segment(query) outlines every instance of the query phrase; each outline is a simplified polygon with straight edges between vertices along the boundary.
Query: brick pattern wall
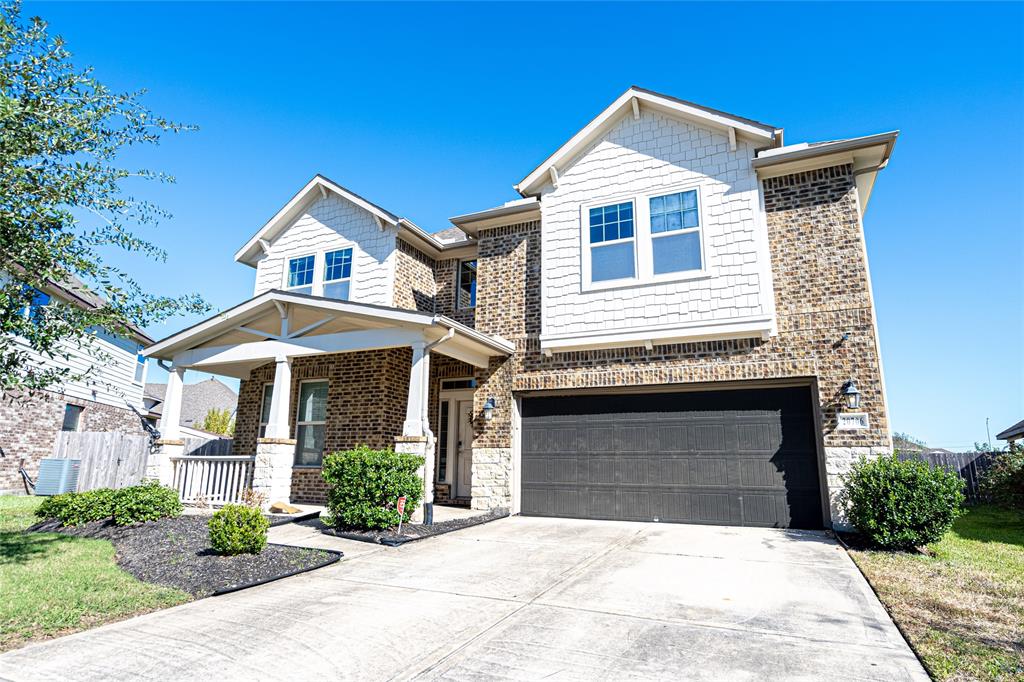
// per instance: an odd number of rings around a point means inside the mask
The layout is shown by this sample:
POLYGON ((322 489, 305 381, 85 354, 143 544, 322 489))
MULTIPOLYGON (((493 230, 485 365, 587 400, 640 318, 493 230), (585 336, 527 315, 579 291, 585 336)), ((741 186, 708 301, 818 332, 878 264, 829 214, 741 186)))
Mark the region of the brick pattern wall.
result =
POLYGON ((434 260, 408 244, 402 240, 398 240, 396 252, 393 305, 396 307, 432 313, 436 311, 436 292, 435 273, 436 264, 434 260))
POLYGON ((5 455, 0 460, 0 492, 24 493, 24 488, 18 470, 20 460, 24 457, 26 469, 34 479, 38 471, 39 460, 51 455, 54 441, 63 424, 65 405, 69 403, 83 407, 79 427, 79 431, 113 431, 129 433, 144 433, 139 417, 131 410, 118 408, 96 402, 45 391, 41 391, 22 400, 9 396, 0 397, 0 445, 5 455))
POLYGON ((830 489, 838 484, 837 476, 857 454, 870 454, 891 447, 863 244, 851 166, 840 166, 766 181, 764 188, 779 334, 767 340, 712 341, 656 346, 650 352, 642 347, 562 353, 546 358, 540 352, 541 311, 540 290, 541 237, 539 221, 481 231, 479 239, 480 254, 477 329, 515 342, 518 353, 506 360, 495 360, 481 376, 475 407, 479 410, 489 394, 499 399, 493 420, 478 422, 475 446, 493 451, 511 448, 511 402, 514 391, 781 379, 808 379, 818 383, 830 489), (842 404, 841 387, 852 376, 862 392, 862 407, 870 416, 871 429, 861 431, 836 431, 836 415, 842 404), (839 343, 843 333, 850 333, 849 341, 839 343))
MULTIPOLYGON (((323 379, 328 380, 328 400, 325 431, 325 451, 330 452, 347 449, 362 443, 377 448, 392 447, 395 436, 401 434, 404 421, 411 361, 411 348, 397 348, 381 350, 294 358, 292 362, 292 382, 289 411, 294 436, 300 383, 304 380, 323 379)), ((234 447, 235 455, 254 454, 258 432, 263 386, 273 381, 274 365, 270 363, 253 371, 248 379, 240 383, 234 447)), ((319 504, 324 501, 319 468, 303 468, 293 470, 293 501, 319 504)))
POLYGON ((458 274, 460 259, 443 259, 436 262, 434 271, 436 287, 436 312, 471 327, 475 327, 475 308, 458 307, 457 302, 458 274))

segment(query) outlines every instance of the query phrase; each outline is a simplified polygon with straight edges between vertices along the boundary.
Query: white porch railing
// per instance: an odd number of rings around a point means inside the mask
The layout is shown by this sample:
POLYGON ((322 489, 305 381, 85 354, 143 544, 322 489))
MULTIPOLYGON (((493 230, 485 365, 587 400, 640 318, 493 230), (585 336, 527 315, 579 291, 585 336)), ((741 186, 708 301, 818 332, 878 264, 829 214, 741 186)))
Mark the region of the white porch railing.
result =
POLYGON ((193 504, 203 500, 212 505, 219 505, 241 502, 243 492, 251 486, 255 460, 255 456, 181 456, 170 458, 173 466, 173 486, 177 491, 183 504, 193 504))

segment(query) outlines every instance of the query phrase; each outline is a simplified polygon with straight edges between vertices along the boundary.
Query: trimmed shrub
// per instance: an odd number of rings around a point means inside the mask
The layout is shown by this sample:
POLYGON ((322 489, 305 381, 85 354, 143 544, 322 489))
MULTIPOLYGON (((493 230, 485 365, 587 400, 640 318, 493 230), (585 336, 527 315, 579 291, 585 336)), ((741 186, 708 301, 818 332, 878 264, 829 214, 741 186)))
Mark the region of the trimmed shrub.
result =
POLYGON ((846 486, 841 497, 847 506, 850 520, 874 545, 889 549, 907 549, 936 541, 950 528, 953 522, 962 512, 964 483, 957 473, 917 460, 900 461, 895 453, 872 460, 862 458, 843 479, 846 486))
POLYGON ((406 496, 406 503, 403 521, 408 522, 412 513, 421 502, 424 482, 417 472, 424 464, 424 458, 416 455, 395 453, 391 450, 373 450, 366 446, 359 446, 353 450, 329 454, 323 459, 322 474, 328 485, 327 499, 331 514, 338 526, 361 529, 385 529, 397 525, 399 521, 396 505, 399 497, 406 496))
POLYGON ((984 472, 979 483, 980 492, 986 500, 1001 506, 1024 510, 1024 451, 1002 453, 996 457, 989 468, 984 472))
POLYGON ((179 499, 177 491, 152 480, 141 485, 122 488, 115 491, 112 515, 115 523, 120 526, 178 516, 182 513, 183 507, 179 499))
POLYGON ((39 518, 51 518, 59 520, 64 526, 74 526, 90 522, 102 520, 112 516, 115 500, 119 491, 107 488, 103 488, 79 493, 71 492, 53 496, 44 500, 35 513, 39 518))
POLYGON ((214 513, 208 523, 210 543, 214 550, 223 555, 258 554, 266 547, 269 521, 258 508, 241 505, 229 504, 214 513))

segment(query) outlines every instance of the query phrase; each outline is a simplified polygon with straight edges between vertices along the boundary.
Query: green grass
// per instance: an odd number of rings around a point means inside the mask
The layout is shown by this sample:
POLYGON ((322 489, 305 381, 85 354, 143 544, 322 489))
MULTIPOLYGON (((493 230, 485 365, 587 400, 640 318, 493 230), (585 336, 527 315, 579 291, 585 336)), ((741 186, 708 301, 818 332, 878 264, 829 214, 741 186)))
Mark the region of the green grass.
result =
POLYGON ((187 601, 190 597, 181 591, 141 582, 119 568, 116 563, 113 545, 109 541, 77 538, 55 533, 25 533, 21 532, 37 520, 33 514, 41 499, 22 496, 0 496, 0 641, 0 651, 16 648, 30 641, 53 637, 187 601))
POLYGON ((929 546, 932 556, 910 553, 875 551, 853 551, 852 555, 920 656, 934 678, 945 680, 1024 680, 1024 513, 981 505, 968 511, 941 540, 929 546))

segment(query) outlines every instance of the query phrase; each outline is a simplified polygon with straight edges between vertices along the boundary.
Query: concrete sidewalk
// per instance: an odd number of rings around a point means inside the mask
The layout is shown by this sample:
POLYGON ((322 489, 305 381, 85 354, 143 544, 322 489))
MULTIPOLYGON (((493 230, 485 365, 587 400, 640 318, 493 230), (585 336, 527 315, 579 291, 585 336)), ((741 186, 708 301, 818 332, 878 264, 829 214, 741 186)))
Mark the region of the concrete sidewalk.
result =
POLYGON ((0 677, 11 680, 208 679, 234 680, 405 679, 831 679, 924 680, 929 679, 846 553, 823 533, 675 525, 563 520, 514 517, 392 549, 351 541, 345 561, 324 569, 222 597, 211 598, 0 655, 0 677))

